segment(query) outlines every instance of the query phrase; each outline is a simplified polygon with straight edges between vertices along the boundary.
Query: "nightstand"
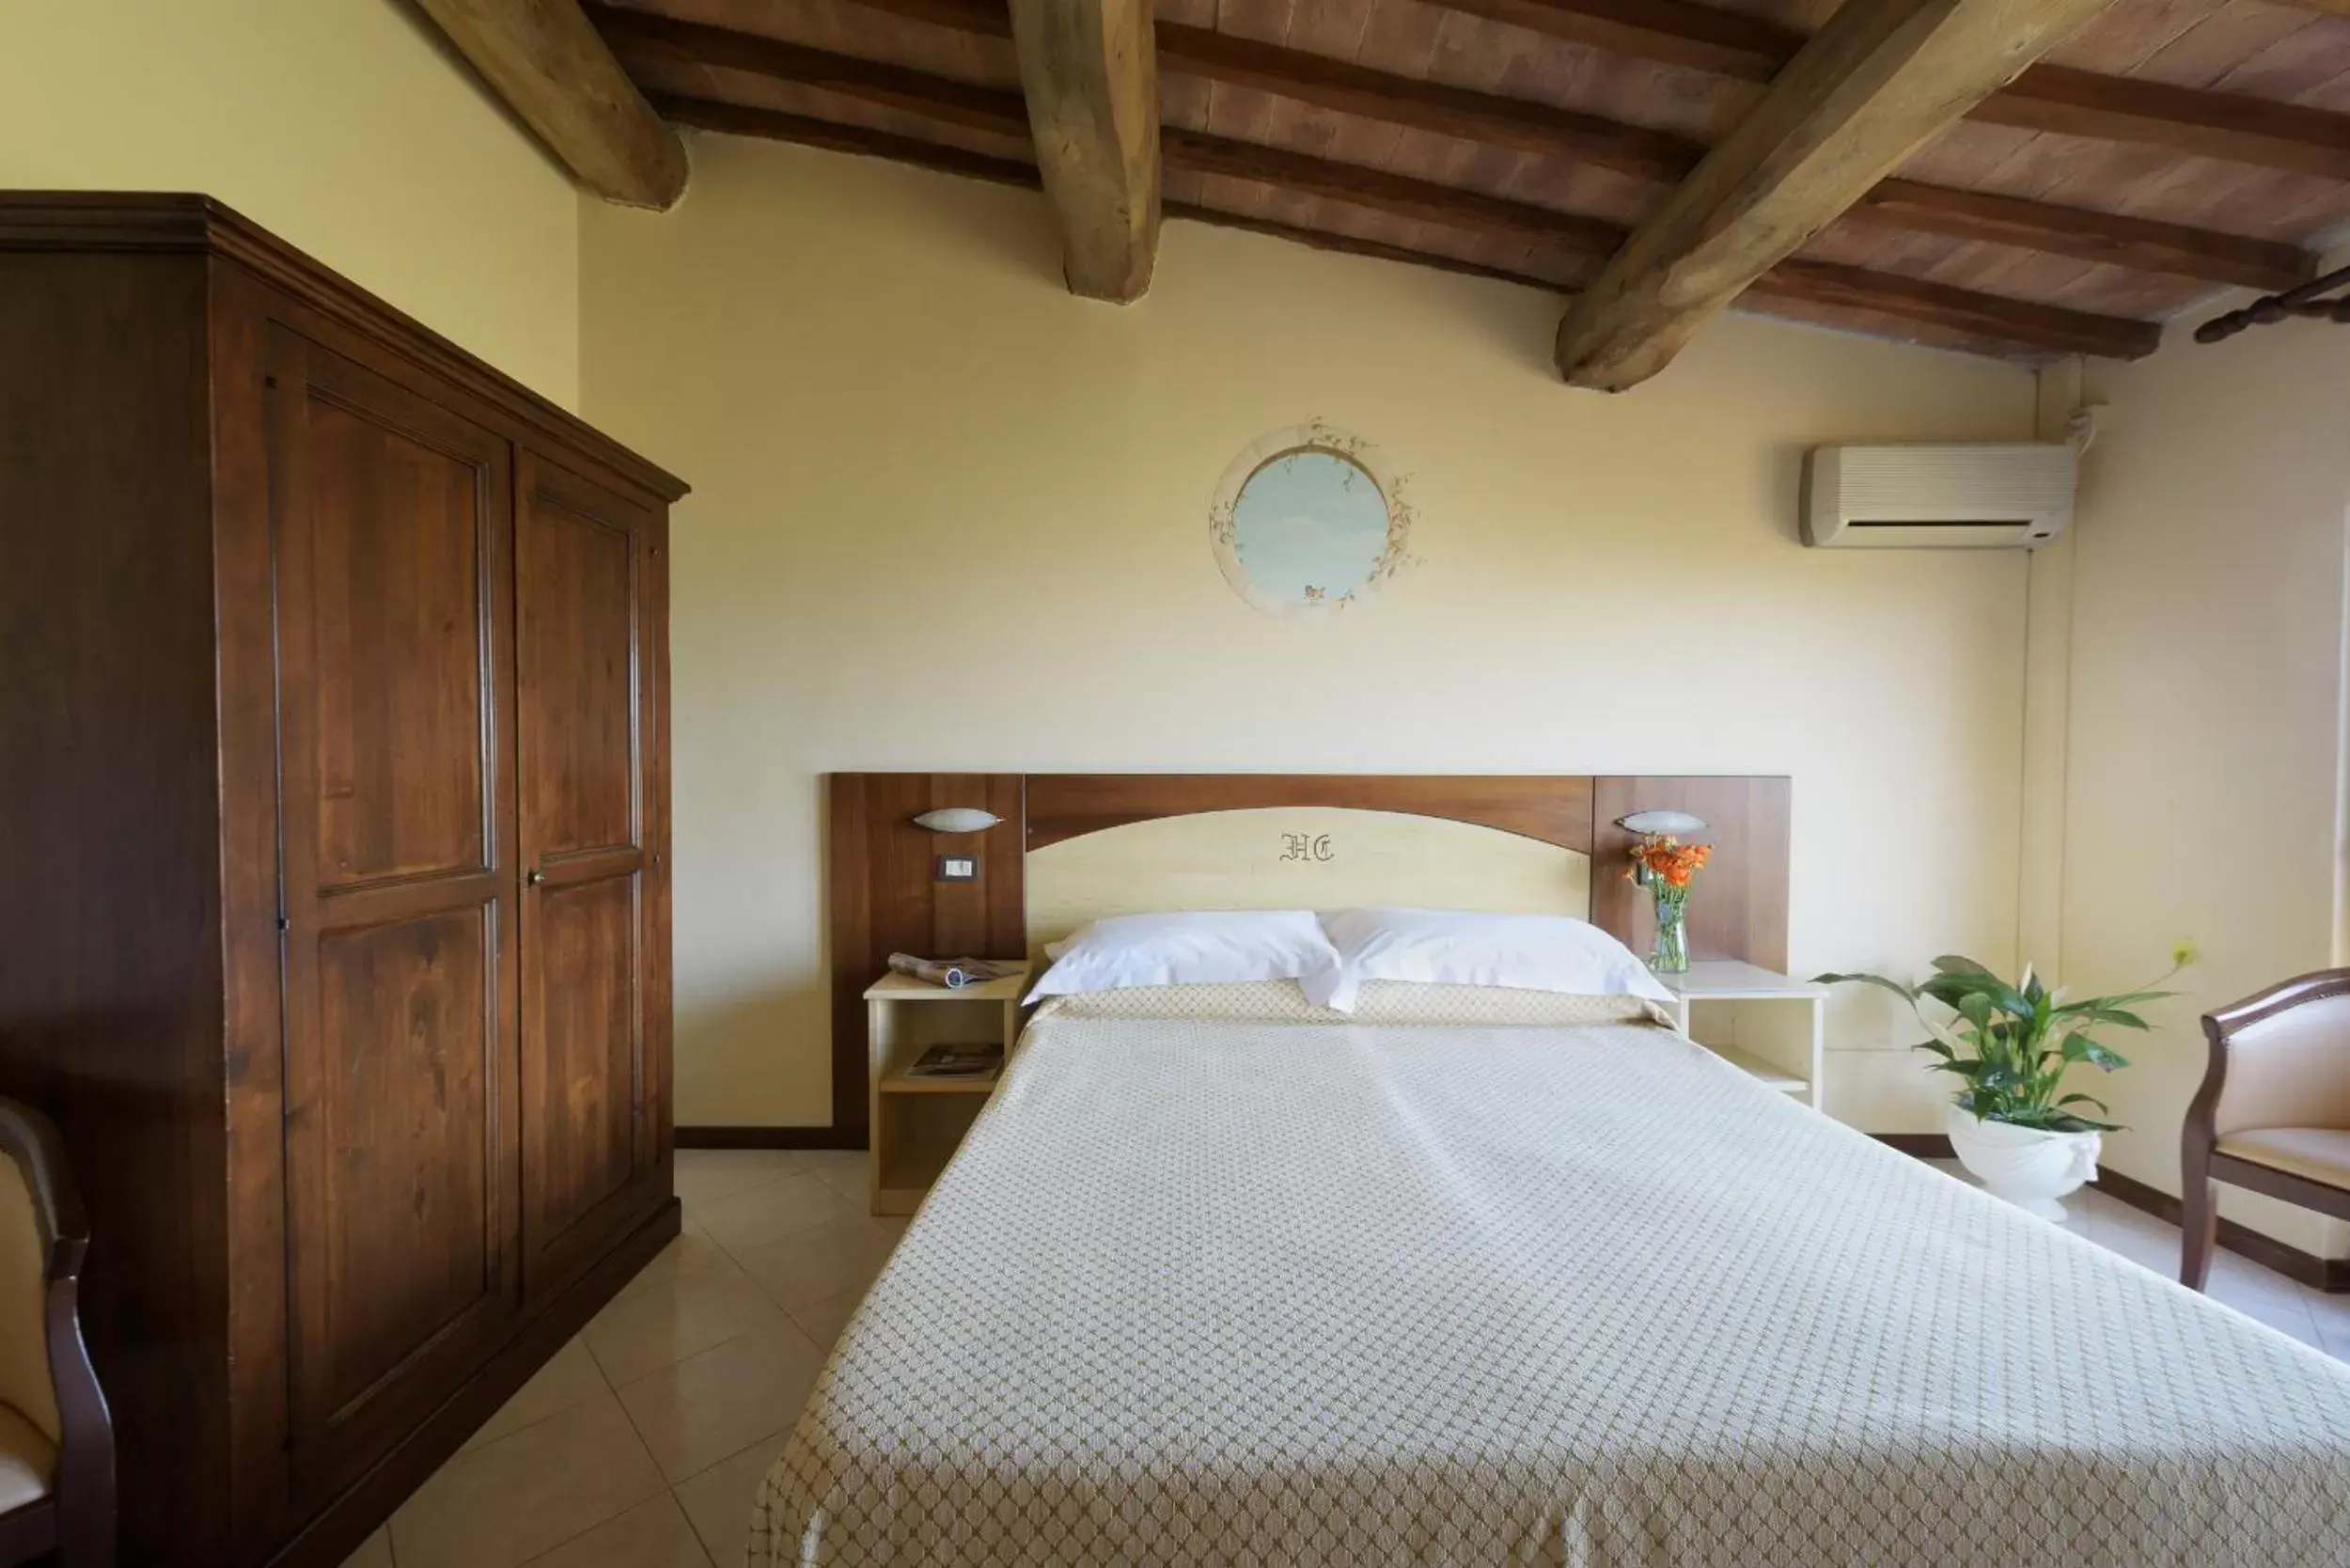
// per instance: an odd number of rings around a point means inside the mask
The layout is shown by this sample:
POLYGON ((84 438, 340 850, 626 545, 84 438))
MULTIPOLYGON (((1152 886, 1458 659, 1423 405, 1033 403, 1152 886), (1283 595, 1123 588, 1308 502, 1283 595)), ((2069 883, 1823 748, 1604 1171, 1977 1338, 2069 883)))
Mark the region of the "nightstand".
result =
POLYGON ((869 1117, 870 1208, 874 1215, 905 1215, 915 1212, 1001 1077, 924 1078, 908 1076, 905 1070, 932 1045, 1000 1043, 1009 1057, 1017 1038, 1030 968, 1025 964, 1015 974, 954 991, 892 972, 863 993, 869 1008, 869 1117))
POLYGON ((1683 1033, 1768 1085, 1821 1109, 1824 1068, 1825 987, 1733 960, 1695 960, 1685 973, 1655 976, 1678 999, 1677 1026, 1683 1033))

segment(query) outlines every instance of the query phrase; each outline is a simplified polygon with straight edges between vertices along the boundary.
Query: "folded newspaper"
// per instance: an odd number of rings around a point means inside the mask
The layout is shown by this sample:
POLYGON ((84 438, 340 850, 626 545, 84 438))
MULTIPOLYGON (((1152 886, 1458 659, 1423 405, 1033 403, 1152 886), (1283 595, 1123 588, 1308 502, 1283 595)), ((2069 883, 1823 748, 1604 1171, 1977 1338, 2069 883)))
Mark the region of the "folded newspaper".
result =
POLYGON ((981 960, 964 958, 949 960, 930 960, 904 953, 892 953, 887 962, 892 971, 948 989, 960 989, 1017 974, 1024 967, 1019 961, 981 960))

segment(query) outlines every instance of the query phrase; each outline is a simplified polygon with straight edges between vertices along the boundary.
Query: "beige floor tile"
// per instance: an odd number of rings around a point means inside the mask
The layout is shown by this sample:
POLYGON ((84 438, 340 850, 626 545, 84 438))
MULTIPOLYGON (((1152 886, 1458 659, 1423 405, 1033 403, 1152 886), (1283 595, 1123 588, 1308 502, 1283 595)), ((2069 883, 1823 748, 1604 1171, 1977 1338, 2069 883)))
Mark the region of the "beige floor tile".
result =
POLYGON ((735 1338, 623 1386, 618 1394, 650 1451, 673 1483, 694 1476, 768 1433, 795 1424, 822 1362, 824 1351, 795 1326, 782 1325, 735 1338))
POLYGON ((697 1228, 672 1240, 616 1294, 623 1294, 650 1283, 696 1273, 725 1272, 731 1266, 731 1260, 723 1248, 697 1228))
POLYGON ((816 1344, 829 1352, 863 1300, 866 1291, 860 1287, 786 1309, 791 1319, 816 1344))
POLYGON ((803 1168, 856 1203, 861 1212, 869 1206, 870 1198, 870 1154, 862 1150, 802 1151, 803 1168))
POLYGON ((830 1223, 736 1255, 742 1268, 785 1309, 802 1307, 845 1292, 864 1290, 880 1272, 904 1229, 904 1220, 857 1216, 830 1223))
POLYGON ((588 1324, 581 1334, 608 1381, 616 1388, 741 1334, 788 1324, 776 1302, 735 1266, 659 1278, 614 1298, 588 1324))
POLYGON ((583 1341, 575 1336, 536 1373, 467 1440, 461 1452, 500 1438, 562 1411, 591 1401, 607 1392, 609 1385, 583 1341))
POLYGON ((778 1430, 678 1486, 674 1493, 715 1563, 727 1568, 744 1561, 752 1511, 760 1482, 783 1448, 788 1433, 778 1430))
POLYGON ((395 1568, 387 1528, 379 1528, 342 1563, 342 1568, 395 1568))
POLYGON ((598 1400, 568 1410, 452 1458, 397 1511, 390 1524, 392 1552, 399 1568, 512 1568, 663 1492, 666 1482, 616 1397, 607 1392, 598 1400))
POLYGON ((782 1150, 677 1150, 674 1170, 675 1192, 690 1210, 699 1204, 800 1173, 806 1168, 801 1152, 782 1150))
POLYGON ((665 1492, 530 1561, 529 1568, 713 1568, 708 1556, 674 1496, 665 1492))
POLYGON ((2215 1299, 2311 1345, 2320 1344, 2315 1320, 2296 1282, 2271 1276, 2273 1283, 2252 1280, 2221 1269, 2216 1262, 2207 1293, 2215 1299))
POLYGON ((737 1257, 745 1251, 859 1212, 848 1200, 815 1176, 804 1173, 697 1205, 695 1217, 712 1241, 737 1257))

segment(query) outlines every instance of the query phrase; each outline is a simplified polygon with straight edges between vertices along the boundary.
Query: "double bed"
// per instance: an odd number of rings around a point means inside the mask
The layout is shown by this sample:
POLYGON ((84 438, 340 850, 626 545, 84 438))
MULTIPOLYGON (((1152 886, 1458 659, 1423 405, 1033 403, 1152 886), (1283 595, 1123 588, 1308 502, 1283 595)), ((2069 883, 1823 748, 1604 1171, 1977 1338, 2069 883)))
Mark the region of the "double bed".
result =
POLYGON ((1149 988, 1051 1001, 1032 1020, 995 1092, 842 1338, 757 1502, 753 1564, 1343 1564, 1405 1562, 1846 1568, 1853 1565, 2339 1564, 2350 1560, 2350 1368, 1780 1096, 1624 1001, 1373 985, 1350 1021, 1273 985, 1149 988))

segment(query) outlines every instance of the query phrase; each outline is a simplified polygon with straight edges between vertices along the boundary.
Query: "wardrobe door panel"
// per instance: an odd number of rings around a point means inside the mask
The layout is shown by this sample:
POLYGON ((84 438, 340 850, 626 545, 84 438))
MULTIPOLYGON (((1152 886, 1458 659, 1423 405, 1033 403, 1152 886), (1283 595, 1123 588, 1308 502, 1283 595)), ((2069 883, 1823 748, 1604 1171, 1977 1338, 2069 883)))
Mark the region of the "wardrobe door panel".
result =
POLYGON ((510 765, 498 714, 510 705, 510 447, 504 440, 345 358, 278 328, 271 338, 271 506, 277 588, 282 772, 290 1437, 295 1495, 317 1497, 345 1484, 440 1403, 514 1327, 519 1310, 516 926, 510 765))
POLYGON ((520 842, 525 866, 522 1077, 525 1282, 532 1298, 562 1287, 650 1210, 656 1146, 645 1109, 648 1004, 646 879, 650 688, 645 604, 656 515, 646 507, 521 452, 516 530, 520 842))

